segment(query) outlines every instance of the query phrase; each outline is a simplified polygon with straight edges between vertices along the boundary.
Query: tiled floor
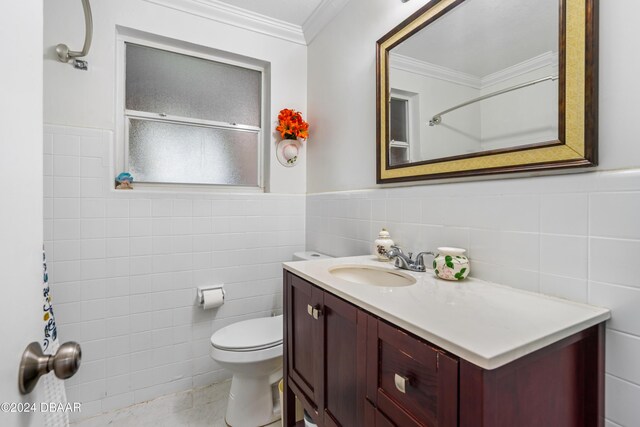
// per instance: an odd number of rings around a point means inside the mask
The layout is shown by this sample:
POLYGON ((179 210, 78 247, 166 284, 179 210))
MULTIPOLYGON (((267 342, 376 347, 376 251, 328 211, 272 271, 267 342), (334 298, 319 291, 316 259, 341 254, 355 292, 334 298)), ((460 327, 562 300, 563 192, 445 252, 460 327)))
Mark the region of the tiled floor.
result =
MULTIPOLYGON (((103 427, 107 426, 130 427, 177 427, 181 426, 196 427, 204 426, 213 427, 226 427, 224 417, 230 385, 230 381, 225 382, 162 397, 146 402, 79 421, 71 424, 74 427, 103 427)), ((280 420, 267 427, 281 426, 280 420)))

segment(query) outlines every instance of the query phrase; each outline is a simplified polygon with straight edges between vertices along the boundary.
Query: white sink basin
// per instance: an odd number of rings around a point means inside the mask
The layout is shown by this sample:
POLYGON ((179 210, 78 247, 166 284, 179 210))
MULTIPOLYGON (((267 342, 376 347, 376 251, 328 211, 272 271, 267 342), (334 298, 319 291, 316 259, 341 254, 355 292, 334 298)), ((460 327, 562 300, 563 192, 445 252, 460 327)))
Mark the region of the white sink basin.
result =
POLYGON ((410 275, 397 271, 371 266, 360 266, 347 265, 343 266, 337 266, 329 269, 329 272, 334 276, 343 280, 359 284, 386 287, 396 287, 409 286, 416 283, 416 279, 410 275))

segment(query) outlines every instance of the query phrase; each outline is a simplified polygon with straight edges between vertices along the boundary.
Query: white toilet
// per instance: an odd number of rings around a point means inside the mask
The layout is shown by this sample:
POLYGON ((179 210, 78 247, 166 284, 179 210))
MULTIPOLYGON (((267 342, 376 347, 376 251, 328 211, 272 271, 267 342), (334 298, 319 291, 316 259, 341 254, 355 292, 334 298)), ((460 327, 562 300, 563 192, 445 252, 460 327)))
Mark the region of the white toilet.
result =
POLYGON ((308 261, 312 260, 316 260, 332 258, 331 256, 327 255, 314 251, 303 251, 299 252, 295 252, 293 256, 293 261, 304 260, 308 261))
POLYGON ((228 425, 234 427, 256 427, 266 425, 280 419, 277 384, 282 377, 283 329, 283 316, 253 319, 234 323, 219 330, 211 336, 212 349, 210 356, 223 367, 231 371, 233 375, 225 419, 228 425))
MULTIPOLYGON (((230 427, 260 427, 277 421, 281 415, 279 400, 278 383, 282 377, 283 331, 283 315, 253 319, 234 323, 219 330, 211 336, 211 357, 224 368, 231 371, 233 375, 225 420, 230 427)), ((328 258, 328 256, 314 252, 296 252, 293 260, 310 260, 328 258)))

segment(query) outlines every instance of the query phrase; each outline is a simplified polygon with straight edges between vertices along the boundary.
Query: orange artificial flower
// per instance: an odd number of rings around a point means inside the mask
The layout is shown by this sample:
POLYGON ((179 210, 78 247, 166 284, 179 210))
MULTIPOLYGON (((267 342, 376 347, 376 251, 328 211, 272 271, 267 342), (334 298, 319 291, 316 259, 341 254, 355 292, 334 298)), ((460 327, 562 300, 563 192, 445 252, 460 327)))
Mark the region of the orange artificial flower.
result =
POLYGON ((309 124, 303 120, 302 115, 300 112, 290 109, 282 109, 278 116, 279 125, 276 127, 276 131, 278 131, 283 139, 295 139, 299 138, 306 139, 308 136, 308 132, 309 124))

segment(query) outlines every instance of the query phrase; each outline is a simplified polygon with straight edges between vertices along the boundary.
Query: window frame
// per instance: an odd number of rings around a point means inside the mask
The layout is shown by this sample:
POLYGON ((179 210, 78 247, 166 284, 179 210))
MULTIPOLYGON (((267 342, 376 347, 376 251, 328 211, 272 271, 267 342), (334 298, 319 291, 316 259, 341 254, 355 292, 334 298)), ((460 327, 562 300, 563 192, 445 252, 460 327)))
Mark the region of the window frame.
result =
MULTIPOLYGON (((390 97, 390 103, 394 100, 402 101, 405 111, 404 130, 404 134, 407 136, 406 141, 403 141, 390 139, 390 146, 397 145, 410 147, 412 137, 411 139, 410 131, 412 122, 411 117, 411 99, 408 97, 400 95, 392 94, 390 97)), ((393 110, 390 106, 390 122, 391 120, 391 114, 393 110)), ((389 126, 391 134, 391 123, 389 126)))
MULTIPOLYGON (((407 141, 389 141, 389 152, 392 148, 406 150, 406 155, 408 162, 413 162, 416 154, 420 152, 420 137, 419 126, 413 125, 420 122, 420 118, 419 105, 420 101, 418 93, 405 91, 400 89, 391 89, 389 100, 394 99, 402 100, 406 102, 406 120, 405 124, 406 128, 407 141)), ((389 108, 389 120, 391 120, 390 114, 391 108, 389 108)))
POLYGON ((113 167, 115 176, 121 172, 129 170, 129 118, 195 126, 253 132, 258 133, 257 160, 257 186, 246 186, 226 184, 188 183, 158 183, 134 182, 137 189, 153 191, 170 191, 181 190, 201 192, 266 192, 266 158, 265 151, 268 146, 269 133, 264 128, 268 124, 269 106, 268 70, 266 65, 259 65, 262 61, 248 59, 245 61, 234 58, 240 55, 229 52, 219 51, 213 48, 198 46, 185 42, 165 40, 161 37, 144 37, 119 31, 117 35, 116 46, 116 132, 113 167), (233 124, 215 121, 159 114, 126 109, 126 43, 163 50, 170 52, 258 71, 261 73, 261 102, 260 127, 233 124))

